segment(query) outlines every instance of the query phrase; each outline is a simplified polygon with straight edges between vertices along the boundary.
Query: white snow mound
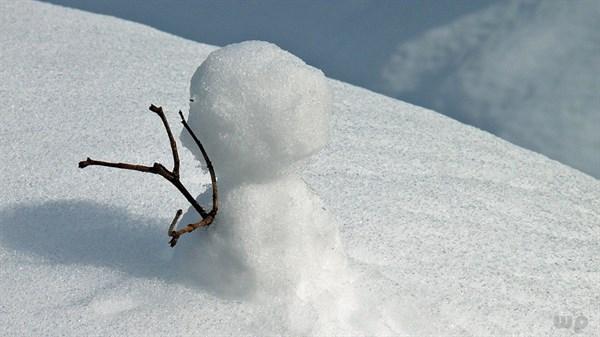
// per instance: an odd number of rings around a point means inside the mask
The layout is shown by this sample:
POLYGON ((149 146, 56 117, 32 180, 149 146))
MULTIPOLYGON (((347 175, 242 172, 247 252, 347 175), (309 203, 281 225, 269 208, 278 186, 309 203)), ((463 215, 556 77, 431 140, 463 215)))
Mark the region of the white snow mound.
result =
MULTIPOLYGON (((158 116, 146 110, 150 102, 164 107, 174 134, 182 131, 176 111, 188 106, 190 78, 215 47, 186 40, 134 23, 34 1, 0 0, 0 93, 4 99, 0 122, 0 162, 4 163, 0 203, 0 336, 339 336, 559 336, 575 334, 575 330, 555 326, 554 317, 588 318, 588 326, 578 329, 577 336, 598 337, 600 293, 600 180, 436 113, 341 82, 326 80, 333 93, 330 138, 326 147, 301 167, 301 177, 288 170, 264 175, 262 182, 246 175, 220 186, 222 204, 214 226, 184 236, 174 250, 168 246, 167 228, 174 211, 188 202, 161 177, 109 168, 77 168, 77 163, 89 155, 96 159, 144 164, 173 163, 167 137, 158 116), (337 252, 337 236, 344 252, 337 252), (233 279, 242 275, 247 283, 233 279)), ((202 191, 210 177, 198 171, 191 152, 181 148, 181 175, 190 192, 202 191)), ((212 142, 216 123, 206 124, 214 110, 197 111, 196 100, 191 118, 202 123, 193 126, 204 143, 212 142)), ((239 92, 246 94, 275 89, 262 80, 239 92)), ((226 90, 213 85, 205 87, 233 96, 236 82, 226 90)), ((222 171, 237 169, 215 166, 221 183, 227 181, 222 171)), ((296 123, 294 132, 307 132, 307 123, 296 123)), ((214 158, 224 148, 212 145, 209 154, 214 158)), ((180 222, 199 220, 194 211, 180 222)), ((232 59, 230 64, 242 73, 256 70, 236 66, 232 59)), ((249 151, 239 161, 256 160, 249 151)), ((251 135, 260 123, 243 131, 251 135)))
MULTIPOLYGON (((204 231, 187 237, 178 244, 174 259, 178 263, 180 275, 191 283, 221 297, 262 303, 264 310, 276 310, 282 321, 296 333, 307 334, 360 331, 360 327, 351 327, 350 315, 356 312, 354 291, 351 285, 353 278, 347 266, 347 260, 342 248, 338 226, 322 205, 320 198, 307 188, 306 184, 297 176, 290 175, 262 184, 244 184, 227 191, 224 195, 220 213, 214 223, 204 231)), ((182 221, 194 221, 195 213, 191 208, 182 221)))
MULTIPOLYGON (((357 326, 351 315, 367 315, 358 313, 352 275, 341 243, 339 227, 333 218, 325 209, 320 199, 291 167, 293 163, 322 148, 327 141, 328 117, 332 106, 330 86, 321 72, 305 64, 298 58, 270 43, 251 41, 224 47, 212 53, 196 72, 191 80, 191 95, 190 124, 193 130, 208 142, 207 149, 215 159, 221 196, 221 204, 215 222, 205 230, 192 235, 179 245, 174 258, 184 279, 221 297, 257 301, 266 311, 275 310, 293 333, 317 335, 358 332, 370 333, 383 332, 376 326, 357 326)), ((185 223, 198 221, 196 211, 191 207, 181 221, 185 223)), ((199 149, 187 132, 182 132, 185 143, 193 152, 199 149)), ((210 205, 211 190, 199 197, 200 204, 210 205)), ((381 316, 370 321, 378 322, 381 316)))
MULTIPOLYGON (((200 136, 222 179, 228 182, 234 181, 242 174, 245 181, 258 181, 278 175, 291 164, 320 150, 327 143, 329 115, 332 109, 332 94, 325 77, 321 71, 305 64, 302 60, 270 43, 259 41, 249 41, 227 46, 211 53, 193 75, 190 91, 191 97, 189 124, 200 136)), ((198 158, 202 158, 191 138, 184 132, 182 139, 185 145, 193 150, 198 158)))

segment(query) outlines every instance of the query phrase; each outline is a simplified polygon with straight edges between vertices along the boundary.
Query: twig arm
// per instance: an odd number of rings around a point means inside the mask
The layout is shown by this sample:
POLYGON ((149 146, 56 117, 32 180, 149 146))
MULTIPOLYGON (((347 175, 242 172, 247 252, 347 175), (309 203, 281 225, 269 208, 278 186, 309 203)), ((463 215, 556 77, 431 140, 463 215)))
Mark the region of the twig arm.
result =
POLYGON ((163 110, 162 107, 158 107, 152 104, 150 105, 149 110, 154 112, 160 117, 163 124, 166 130, 169 140, 173 158, 174 164, 172 173, 177 177, 179 176, 179 172, 180 162, 176 142, 174 138, 171 130, 163 110))
POLYGON ((189 132, 196 144, 199 148, 207 165, 211 179, 212 193, 212 208, 210 213, 213 217, 217 214, 219 204, 218 199, 218 191, 216 175, 214 169, 213 165, 204 147, 200 141, 189 126, 186 121, 181 110, 180 109, 179 114, 181 118, 181 121, 186 130, 189 132))
POLYGON ((117 163, 102 161, 94 160, 88 157, 85 161, 80 161, 78 165, 80 169, 89 166, 93 166, 95 165, 122 169, 133 170, 143 172, 153 173, 158 174, 157 170, 153 167, 146 166, 142 165, 123 163, 117 163))
POLYGON ((180 230, 176 230, 176 225, 182 213, 181 208, 177 211, 168 229, 168 234, 171 238, 170 243, 171 247, 175 246, 180 236, 193 231, 198 228, 208 226, 214 221, 218 208, 218 193, 216 177, 213 166, 203 146, 186 122, 181 111, 179 111, 184 126, 191 135, 197 145, 200 149, 205 160, 211 177, 213 200, 212 210, 208 212, 202 208, 185 187, 180 180, 179 173, 180 162, 176 143, 162 107, 151 105, 149 109, 154 112, 160 117, 168 136, 173 157, 174 164, 172 172, 159 163, 155 163, 151 166, 125 163, 118 163, 94 160, 88 157, 86 160, 79 162, 78 166, 83 169, 89 166, 102 166, 136 171, 157 174, 164 178, 177 188, 200 215, 202 219, 196 223, 189 224, 180 230))
POLYGON ((208 216, 208 214, 204 208, 198 204, 198 203, 181 182, 179 179, 172 179, 174 180, 169 180, 184 196, 186 199, 194 208, 200 215, 203 219, 204 218, 208 216))
POLYGON ((179 219, 182 214, 182 210, 180 208, 176 213, 169 227, 168 231, 168 235, 171 236, 174 231, 174 230, 179 219))
POLYGON ((211 212, 208 216, 196 223, 192 223, 176 231, 170 231, 169 234, 172 238, 169 242, 172 248, 176 245, 177 241, 181 235, 191 232, 201 227, 206 227, 210 225, 214 220, 214 216, 211 212))

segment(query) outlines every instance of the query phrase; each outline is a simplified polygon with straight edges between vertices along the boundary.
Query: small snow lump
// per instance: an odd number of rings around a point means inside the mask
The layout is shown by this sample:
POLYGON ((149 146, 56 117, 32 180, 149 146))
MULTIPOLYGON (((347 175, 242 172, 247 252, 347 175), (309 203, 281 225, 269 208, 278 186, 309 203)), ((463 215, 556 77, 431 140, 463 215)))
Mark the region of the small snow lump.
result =
MULTIPOLYGON (((328 141, 328 121, 332 106, 332 95, 324 74, 319 70, 306 64, 299 58, 273 44, 260 41, 248 41, 226 46, 211 53, 195 72, 191 82, 191 101, 188 122, 203 143, 216 168, 219 178, 227 183, 258 182, 274 179, 293 163, 319 151, 328 141)), ((183 132, 182 141, 201 160, 201 154, 187 133, 183 132)))

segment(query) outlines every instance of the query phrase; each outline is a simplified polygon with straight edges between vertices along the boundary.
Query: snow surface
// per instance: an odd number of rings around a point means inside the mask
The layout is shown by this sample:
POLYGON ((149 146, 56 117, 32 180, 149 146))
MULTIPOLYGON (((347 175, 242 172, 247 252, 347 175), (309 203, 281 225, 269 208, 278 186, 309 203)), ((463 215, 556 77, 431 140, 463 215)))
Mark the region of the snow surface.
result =
MULTIPOLYGON (((337 332, 347 328, 358 334, 398 331, 411 335, 516 335, 531 336, 570 335, 573 331, 553 328, 553 315, 586 315, 590 324, 577 335, 594 336, 599 328, 600 183, 594 178, 439 114, 339 82, 329 80, 333 93, 330 142, 301 173, 311 190, 297 207, 319 203, 327 210, 316 221, 330 214, 338 225, 351 282, 345 285, 323 273, 329 286, 341 285, 335 296, 345 310, 323 296, 308 302, 272 293, 258 298, 223 292, 223 285, 197 280, 203 261, 192 256, 203 251, 184 236, 175 250, 168 247, 166 229, 174 211, 187 202, 161 178, 104 168, 77 169, 77 162, 89 155, 101 159, 143 163, 171 161, 165 133, 155 115, 145 109, 151 102, 166 107, 175 132, 182 132, 175 111, 188 108, 190 78, 214 47, 180 39, 137 24, 30 1, 1 1, 0 93, 4 99, 0 125, 3 198, 0 202, 0 336, 67 335, 142 336, 165 335, 263 335, 337 332), (365 308, 371 315, 351 316, 365 308)), ((181 149, 183 181, 194 191, 203 191, 208 180, 191 152, 181 149)), ((282 265, 282 261, 271 256, 273 267, 284 273, 279 282, 295 273, 314 272, 315 264, 282 265)), ((287 178, 268 188, 285 193, 305 183, 287 178)), ((278 196, 255 197, 259 190, 240 187, 237 197, 264 201, 278 196)), ((248 230, 261 226, 248 215, 248 230)), ((239 219, 251 208, 228 213, 239 219)), ((199 232, 193 239, 202 242, 207 234, 199 232)))
POLYGON ((48 2, 113 16, 144 24, 178 36, 205 43, 221 46, 246 40, 265 40, 273 42, 324 71, 328 76, 429 108, 468 124, 481 128, 518 145, 538 152, 600 178, 600 112, 600 78, 595 74, 600 73, 600 6, 599 0, 556 1, 532 0, 455 0, 442 2, 431 0, 375 1, 353 0, 301 1, 179 0, 175 2, 160 0, 43 0, 48 2))
POLYGON ((433 29, 410 41, 400 42, 381 72, 387 85, 383 92, 396 97, 410 97, 448 115, 491 132, 511 142, 543 154, 600 178, 600 80, 598 76, 600 69, 600 1, 592 0, 568 1, 515 0, 500 2, 433 29))

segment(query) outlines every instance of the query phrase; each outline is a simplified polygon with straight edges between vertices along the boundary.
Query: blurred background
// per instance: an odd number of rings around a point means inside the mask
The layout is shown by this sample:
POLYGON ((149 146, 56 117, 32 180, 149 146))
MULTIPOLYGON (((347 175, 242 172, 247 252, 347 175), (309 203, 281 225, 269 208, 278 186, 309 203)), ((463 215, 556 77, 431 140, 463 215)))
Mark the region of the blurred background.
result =
POLYGON ((257 1, 133 0, 43 0, 48 2, 138 22, 181 37, 218 46, 253 39, 270 41, 299 56, 308 63, 322 69, 328 76, 434 110, 497 135, 513 143, 540 153, 599 178, 600 174, 600 0, 555 0, 475 1, 391 0, 387 1, 329 0, 310 1, 274 0, 257 1))

